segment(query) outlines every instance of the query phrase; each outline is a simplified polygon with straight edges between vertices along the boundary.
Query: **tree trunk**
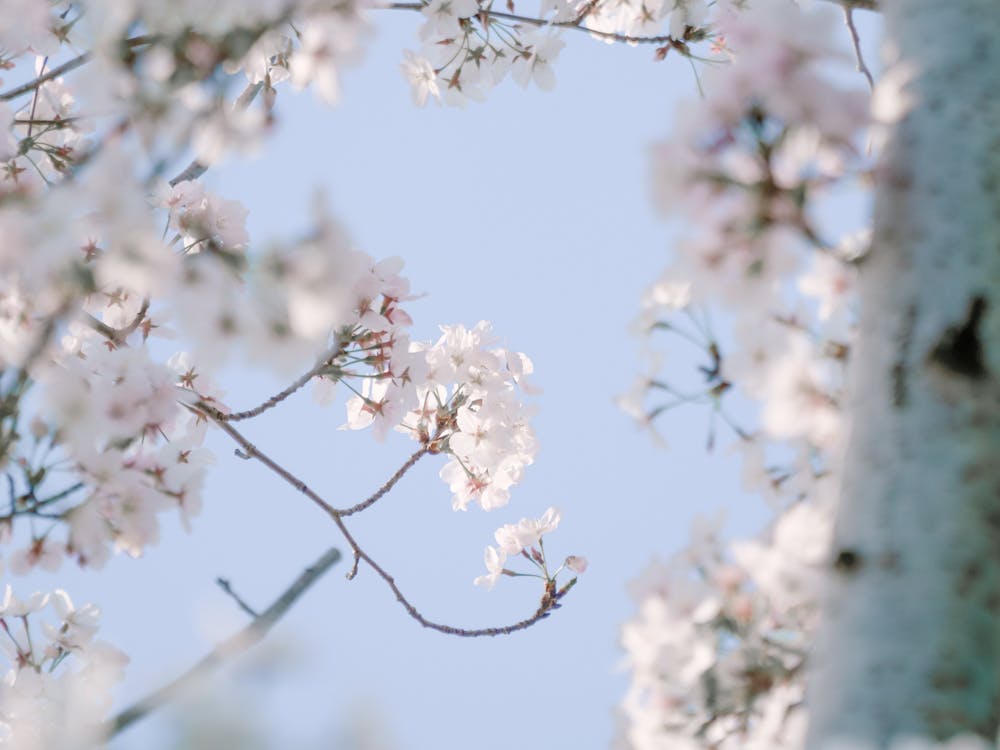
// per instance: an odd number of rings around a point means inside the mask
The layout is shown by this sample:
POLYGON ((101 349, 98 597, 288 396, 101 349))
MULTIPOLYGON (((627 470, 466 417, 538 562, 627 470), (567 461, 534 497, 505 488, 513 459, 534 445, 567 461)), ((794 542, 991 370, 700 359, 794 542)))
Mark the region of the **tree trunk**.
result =
POLYGON ((808 699, 811 719, 808 747, 819 748, 834 737, 849 737, 882 749, 898 735, 923 735, 940 739, 971 732, 993 743, 997 736, 1000 695, 1000 97, 1000 3, 996 0, 884 0, 887 45, 892 65, 886 83, 891 94, 876 107, 893 119, 877 182, 873 248, 859 266, 861 305, 859 340, 853 354, 848 439, 823 626, 816 649, 808 699))

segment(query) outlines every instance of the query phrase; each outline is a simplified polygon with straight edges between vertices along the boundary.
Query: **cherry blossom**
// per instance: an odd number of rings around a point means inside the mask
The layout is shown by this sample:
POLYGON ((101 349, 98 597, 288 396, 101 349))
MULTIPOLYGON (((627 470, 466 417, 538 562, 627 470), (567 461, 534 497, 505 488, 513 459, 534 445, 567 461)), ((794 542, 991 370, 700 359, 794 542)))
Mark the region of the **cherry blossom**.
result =
POLYGON ((867 121, 865 95, 844 85, 829 72, 851 60, 833 38, 828 8, 797 9, 783 0, 763 0, 746 9, 719 7, 712 25, 719 33, 719 49, 742 63, 713 67, 703 78, 705 99, 684 111, 677 134, 653 150, 656 201, 667 214, 695 217, 698 229, 677 243, 674 262, 647 292, 637 328, 646 334, 664 335, 699 354, 700 394, 670 384, 660 355, 638 380, 626 403, 646 423, 681 403, 704 403, 726 416, 724 402, 735 389, 761 406, 758 427, 743 426, 724 416, 743 456, 747 485, 763 493, 779 515, 756 537, 727 544, 713 524, 695 528, 691 546, 664 564, 653 564, 636 587, 637 614, 621 631, 633 682, 623 702, 625 746, 639 750, 666 748, 796 748, 805 742, 804 676, 808 643, 819 618, 819 583, 831 562, 832 492, 838 478, 845 366, 854 336, 853 280, 864 239, 829 237, 815 219, 816 207, 830 188, 865 168, 860 130, 867 121), (737 317, 731 331, 720 334, 700 308, 720 301, 737 317))
POLYGON ((440 99, 441 94, 436 72, 429 60, 414 53, 407 49, 404 53, 404 60, 401 64, 401 69, 405 77, 411 86, 411 92, 414 103, 418 106, 423 107, 429 98, 440 99))
POLYGON ((488 573, 474 579, 474 585, 485 586, 488 590, 493 588, 499 578, 503 573, 506 560, 506 552, 491 546, 485 548, 484 560, 488 573))
POLYGON ((539 519, 522 518, 517 524, 507 524, 497 530, 494 536, 497 546, 486 546, 484 558, 488 573, 474 579, 474 584, 492 589, 501 575, 514 576, 535 575, 544 579, 548 590, 552 591, 557 599, 574 585, 575 578, 557 592, 554 582, 561 571, 567 569, 578 575, 584 573, 588 566, 586 558, 572 555, 566 558, 562 566, 553 572, 549 570, 542 537, 555 529, 561 519, 560 511, 550 506, 539 519), (504 567, 508 561, 521 556, 534 565, 538 572, 534 574, 519 573, 504 567))
POLYGON ((106 729, 104 720, 111 706, 111 690, 122 679, 127 657, 109 644, 94 640, 100 611, 89 604, 76 608, 66 591, 56 590, 51 595, 35 592, 25 605, 17 602, 8 584, 0 610, 0 624, 6 635, 1 652, 9 663, 0 686, 0 745, 21 748, 81 747, 100 741, 106 729), (50 609, 53 616, 38 623, 44 612, 50 609))

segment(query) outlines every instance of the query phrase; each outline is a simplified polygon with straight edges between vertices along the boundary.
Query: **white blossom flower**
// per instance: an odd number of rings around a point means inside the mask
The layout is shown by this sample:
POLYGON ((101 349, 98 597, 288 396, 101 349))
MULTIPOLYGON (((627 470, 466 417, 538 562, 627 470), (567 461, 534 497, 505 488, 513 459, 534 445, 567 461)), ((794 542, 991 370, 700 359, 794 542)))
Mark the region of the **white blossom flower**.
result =
POLYGON ((411 87, 411 93, 414 104, 423 108, 429 96, 439 101, 441 96, 438 84, 438 76, 429 60, 414 53, 409 50, 404 50, 404 60, 400 66, 404 76, 411 87))
POLYGON ((483 586, 488 590, 492 589, 503 572, 506 559, 506 553, 491 546, 485 548, 484 559, 488 574, 477 577, 474 581, 474 585, 483 586))
POLYGON ((525 549, 529 549, 538 545, 543 535, 552 531, 557 527, 561 518, 559 511, 553 507, 549 507, 540 519, 523 519, 514 525, 506 525, 495 531, 495 538, 498 545, 508 555, 516 555, 525 549))

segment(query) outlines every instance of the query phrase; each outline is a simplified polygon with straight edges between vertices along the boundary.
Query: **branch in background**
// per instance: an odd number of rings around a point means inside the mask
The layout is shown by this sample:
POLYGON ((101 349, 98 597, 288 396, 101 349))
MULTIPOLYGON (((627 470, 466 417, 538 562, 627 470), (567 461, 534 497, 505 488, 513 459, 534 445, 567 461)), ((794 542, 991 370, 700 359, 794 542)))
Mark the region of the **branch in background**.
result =
POLYGON ((247 604, 233 589, 229 580, 220 577, 216 579, 217 585, 229 596, 233 599, 237 606, 245 613, 251 617, 255 618, 259 616, 259 613, 247 604))
POLYGON ((328 551, 311 566, 305 569, 274 603, 258 616, 244 629, 221 643, 181 676, 157 690, 139 702, 125 709, 109 721, 106 738, 112 737, 151 712, 184 692, 198 680, 224 661, 247 650, 261 641, 299 598, 331 567, 341 558, 340 551, 334 548, 328 551))
POLYGON ((45 83, 58 77, 64 73, 71 71, 87 63, 92 57, 92 53, 86 52, 61 65, 51 69, 47 72, 26 83, 0 94, 0 101, 9 101, 29 92, 36 90, 45 83))
POLYGON ((329 515, 351 549, 356 563, 363 560, 390 588, 397 600, 411 617, 423 626, 445 634, 463 637, 476 637, 505 635, 528 628, 542 620, 559 605, 559 601, 569 590, 575 582, 575 578, 557 591, 554 582, 549 582, 536 612, 530 617, 507 626, 475 629, 460 628, 435 622, 425 618, 404 595, 392 576, 364 551, 347 528, 342 518, 342 513, 327 502, 293 474, 258 449, 244 436, 230 424, 223 420, 220 411, 203 402, 199 402, 191 407, 209 418, 242 448, 237 454, 249 459, 256 459, 304 495, 329 515))
POLYGON ((869 84, 870 89, 874 92, 875 84, 872 74, 865 61, 861 47, 860 36, 855 25, 853 17, 853 12, 854 8, 848 5, 844 5, 843 10, 846 25, 850 33, 856 60, 856 69, 865 76, 869 84))
MULTIPOLYGON (((6 92, 0 94, 0 101, 9 101, 37 89, 45 83, 86 64, 92 59, 93 53, 88 51, 56 67, 28 82, 6 92)), ((150 36, 137 36, 124 41, 126 47, 131 48, 152 43, 155 38, 150 36)))

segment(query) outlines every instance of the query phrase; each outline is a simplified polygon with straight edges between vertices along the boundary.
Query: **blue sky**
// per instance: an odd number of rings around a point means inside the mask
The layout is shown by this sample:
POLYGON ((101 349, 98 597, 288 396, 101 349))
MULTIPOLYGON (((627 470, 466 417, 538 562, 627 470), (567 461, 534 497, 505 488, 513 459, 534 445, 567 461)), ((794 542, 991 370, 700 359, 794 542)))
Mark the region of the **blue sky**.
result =
MULTIPOLYGON (((647 146, 668 134, 677 102, 697 96, 691 68, 679 57, 655 64, 651 48, 604 45, 581 34, 567 34, 553 94, 521 89, 508 82, 468 109, 414 108, 398 67, 403 47, 416 47, 417 14, 382 12, 362 64, 344 74, 342 103, 332 109, 285 87, 279 92, 279 129, 260 157, 211 170, 210 189, 248 205, 254 242, 305 230, 317 188, 358 246, 377 258, 402 255, 414 290, 427 295, 409 304, 416 338, 437 338, 437 324, 490 320, 509 348, 526 352, 536 366, 538 458, 504 510, 454 513, 447 488, 436 476, 444 460, 429 458, 350 528, 429 618, 469 627, 507 624, 533 613, 540 593, 531 580, 502 580, 492 593, 472 586, 495 528, 558 505, 564 520, 546 545, 552 555, 585 554, 592 565, 560 610, 532 630, 498 639, 461 640, 425 630, 406 616, 384 584, 365 568, 349 583, 342 563, 314 588, 273 632, 274 654, 265 665, 231 674, 258 676, 245 691, 221 680, 222 699, 270 728, 269 747, 384 747, 398 750, 607 747, 613 734, 613 712, 627 682, 619 670, 618 626, 634 611, 625 587, 655 555, 665 557, 683 546, 692 517, 727 506, 730 530, 747 534, 766 519, 761 502, 740 492, 738 463, 726 436, 711 455, 704 450, 708 413, 695 409, 673 412, 662 424, 667 446, 656 445, 612 403, 640 369, 640 341, 628 332, 643 290, 667 263, 672 230, 653 213, 648 191, 647 146), (357 723, 374 725, 387 745, 333 741, 357 723)), ((116 559, 101 573, 71 571, 31 578, 38 587, 65 586, 77 601, 98 601, 104 608, 102 636, 133 656, 121 702, 140 696, 182 671, 245 620, 213 582, 222 575, 251 603, 263 607, 326 547, 341 543, 328 519, 261 466, 232 457, 232 445, 216 435, 217 464, 192 535, 168 518, 162 543, 140 560, 116 559)), ((378 445, 370 434, 336 431, 344 419, 343 392, 335 405, 320 409, 305 392, 245 428, 248 436, 338 506, 357 502, 383 483, 415 446, 400 434, 378 445)), ((233 368, 222 382, 233 408, 256 403, 282 386, 277 380, 233 368)), ((123 734, 113 748, 166 747, 167 722, 156 720, 123 734)), ((689 364, 679 349, 678 371, 689 364)))

